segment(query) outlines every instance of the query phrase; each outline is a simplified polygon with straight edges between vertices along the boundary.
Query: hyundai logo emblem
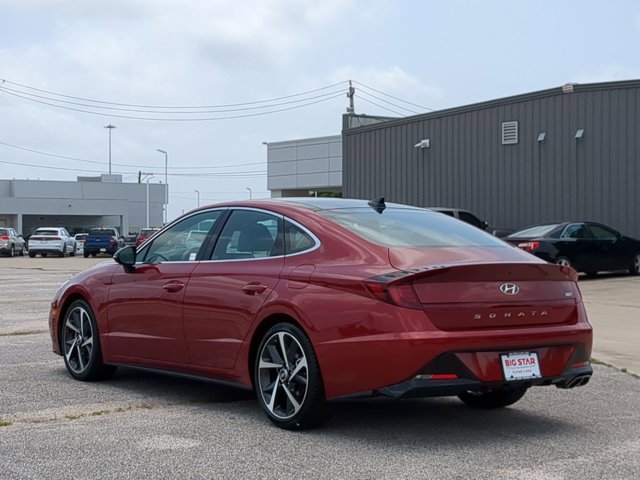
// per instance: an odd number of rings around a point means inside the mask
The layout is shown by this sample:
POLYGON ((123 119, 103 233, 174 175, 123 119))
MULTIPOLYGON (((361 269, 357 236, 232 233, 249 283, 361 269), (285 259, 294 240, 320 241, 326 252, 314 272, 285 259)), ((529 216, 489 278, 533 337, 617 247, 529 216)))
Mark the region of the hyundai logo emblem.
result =
POLYGON ((501 285, 500 286, 500 290, 503 294, 508 295, 515 295, 519 292, 519 288, 518 285, 511 283, 505 283, 501 285))

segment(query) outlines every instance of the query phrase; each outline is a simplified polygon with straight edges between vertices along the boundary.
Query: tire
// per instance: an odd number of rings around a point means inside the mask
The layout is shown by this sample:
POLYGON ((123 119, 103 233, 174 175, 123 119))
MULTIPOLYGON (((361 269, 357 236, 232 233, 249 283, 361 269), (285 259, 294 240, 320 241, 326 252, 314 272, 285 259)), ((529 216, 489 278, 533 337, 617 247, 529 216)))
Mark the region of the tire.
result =
POLYGON ((13 245, 11 245, 9 253, 9 257, 14 257, 15 255, 15 246, 13 245))
POLYGON ((89 253, 85 253, 87 252, 83 253, 84 258, 88 258, 89 257, 89 253))
POLYGON ((633 256, 630 264, 629 271, 632 275, 640 275, 640 252, 636 252, 633 256))
POLYGON ((565 266, 567 266, 573 268, 573 266, 569 258, 564 256, 560 256, 556 258, 554 263, 558 265, 565 266))
POLYGON ((525 394, 529 387, 524 386, 506 389, 502 389, 479 392, 470 391, 459 394, 458 398, 469 407, 481 409, 492 409, 505 407, 513 404, 520 400, 525 394))
POLYGON ((596 271, 588 271, 590 272, 585 272, 587 277, 590 278, 596 278, 598 274, 598 272, 596 271))
POLYGON ((97 253, 91 253, 91 256, 95 258, 97 255, 97 253))
POLYGON ((35 258, 36 254, 32 252, 29 252, 28 254, 30 258, 35 258))
POLYGON ((315 428, 323 424, 328 418, 328 413, 321 374, 315 353, 311 342, 301 329, 291 323, 278 323, 269 329, 263 337, 258 348, 254 368, 254 384, 258 401, 271 422, 280 428, 288 430, 299 430, 315 428))
POLYGON ((94 315, 90 306, 83 300, 76 300, 70 305, 65 314, 61 327, 61 345, 66 368, 73 378, 83 381, 93 381, 107 378, 115 372, 115 367, 103 364, 102 358, 99 334, 94 315))
POLYGON ((46 253, 41 253, 41 257, 47 257, 48 254, 46 253))
POLYGON ((20 251, 19 255, 22 256, 26 255, 25 254, 25 247, 23 246, 20 251))
POLYGON ((66 248, 67 250, 67 248, 66 244, 64 244, 61 251, 59 255, 61 257, 65 257, 67 253, 66 248))

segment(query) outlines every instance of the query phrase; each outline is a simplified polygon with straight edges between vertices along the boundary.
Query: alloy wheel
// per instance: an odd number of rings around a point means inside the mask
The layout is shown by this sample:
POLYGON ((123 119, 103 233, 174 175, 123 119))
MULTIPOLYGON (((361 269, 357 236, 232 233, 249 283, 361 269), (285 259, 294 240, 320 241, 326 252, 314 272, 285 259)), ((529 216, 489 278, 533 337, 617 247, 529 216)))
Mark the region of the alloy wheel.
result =
POLYGON ((286 420, 296 415, 303 407, 307 394, 309 379, 309 373, 306 355, 301 345, 293 335, 287 332, 280 331, 275 333, 264 343, 259 357, 258 370, 258 390, 269 413, 280 420, 286 420))
POLYGON ((94 334, 91 320, 88 311, 81 306, 77 306, 67 314, 63 328, 64 352, 67 364, 72 371, 77 374, 81 374, 86 371, 90 364, 93 353, 94 334))
POLYGON ((571 267, 571 264, 569 260, 565 257, 561 257, 557 259, 555 263, 558 265, 563 266, 571 267))

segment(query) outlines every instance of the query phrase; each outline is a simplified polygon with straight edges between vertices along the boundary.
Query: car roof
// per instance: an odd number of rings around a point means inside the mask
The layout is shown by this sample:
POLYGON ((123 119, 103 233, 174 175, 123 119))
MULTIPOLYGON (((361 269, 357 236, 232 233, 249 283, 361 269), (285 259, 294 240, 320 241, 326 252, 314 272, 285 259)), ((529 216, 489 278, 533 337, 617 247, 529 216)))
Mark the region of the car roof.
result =
MULTIPOLYGON (((201 207, 201 209, 215 207, 237 207, 244 206, 249 207, 286 206, 316 211, 339 209, 364 208, 373 208, 368 204, 371 200, 344 198, 322 197, 287 197, 285 198, 273 198, 253 200, 228 202, 201 207)), ((386 208, 397 208, 423 210, 423 208, 414 206, 389 202, 385 202, 386 208)))

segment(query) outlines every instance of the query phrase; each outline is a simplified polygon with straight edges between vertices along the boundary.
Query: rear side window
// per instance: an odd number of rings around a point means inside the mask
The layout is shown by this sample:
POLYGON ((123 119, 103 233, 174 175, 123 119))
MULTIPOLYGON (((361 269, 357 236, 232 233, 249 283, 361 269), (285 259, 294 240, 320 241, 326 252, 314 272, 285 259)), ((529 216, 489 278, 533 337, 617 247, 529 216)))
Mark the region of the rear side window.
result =
POLYGON ((285 233, 285 250, 287 255, 289 255, 302 252, 313 248, 316 244, 315 240, 306 232, 301 228, 294 224, 286 220, 284 225, 285 233))
POLYGON ((385 209, 382 214, 368 208, 361 209, 347 209, 319 211, 318 213, 332 220, 365 239, 377 244, 392 247, 456 247, 460 246, 507 247, 503 242, 488 234, 474 227, 438 213, 426 210, 389 208, 385 209))

